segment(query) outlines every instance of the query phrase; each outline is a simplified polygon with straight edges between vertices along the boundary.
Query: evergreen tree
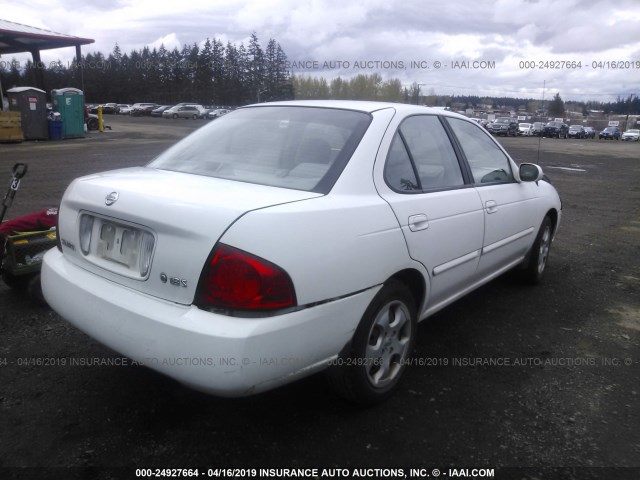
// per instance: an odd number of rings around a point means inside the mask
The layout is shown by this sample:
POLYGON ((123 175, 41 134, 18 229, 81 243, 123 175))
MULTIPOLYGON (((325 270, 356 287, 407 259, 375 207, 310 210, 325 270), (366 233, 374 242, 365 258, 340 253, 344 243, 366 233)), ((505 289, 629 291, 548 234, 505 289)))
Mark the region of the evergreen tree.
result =
POLYGON ((548 115, 551 117, 555 117, 559 118, 564 116, 565 110, 564 104, 558 92, 556 94, 553 98, 549 104, 548 111, 548 115))
POLYGON ((224 47, 221 41, 214 38, 212 45, 212 88, 213 92, 212 99, 214 105, 221 105, 224 103, 223 99, 223 95, 225 87, 224 82, 224 47))
POLYGON ((255 101, 259 102, 264 100, 265 87, 266 63, 265 55, 260 46, 256 33, 252 32, 247 53, 248 59, 247 65, 248 69, 246 83, 247 94, 249 101, 255 101))
POLYGON ((213 90, 212 86, 213 74, 213 49, 211 41, 207 38, 203 47, 200 51, 197 60, 197 70, 195 76, 195 84, 197 97, 202 104, 210 105, 213 101, 213 90))

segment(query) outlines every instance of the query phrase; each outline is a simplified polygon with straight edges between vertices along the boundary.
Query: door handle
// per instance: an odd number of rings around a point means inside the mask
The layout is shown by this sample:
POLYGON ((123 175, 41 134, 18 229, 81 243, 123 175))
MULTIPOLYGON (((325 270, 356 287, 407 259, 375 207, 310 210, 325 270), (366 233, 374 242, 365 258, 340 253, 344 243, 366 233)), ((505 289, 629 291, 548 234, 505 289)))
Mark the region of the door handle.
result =
POLYGON ((485 207, 486 211, 488 214, 495 213, 498 209, 498 205, 496 201, 490 200, 485 203, 485 207))
POLYGON ((408 225, 410 230, 414 232, 416 231, 423 230, 429 228, 428 217, 424 214, 418 214, 409 216, 408 221, 408 225))

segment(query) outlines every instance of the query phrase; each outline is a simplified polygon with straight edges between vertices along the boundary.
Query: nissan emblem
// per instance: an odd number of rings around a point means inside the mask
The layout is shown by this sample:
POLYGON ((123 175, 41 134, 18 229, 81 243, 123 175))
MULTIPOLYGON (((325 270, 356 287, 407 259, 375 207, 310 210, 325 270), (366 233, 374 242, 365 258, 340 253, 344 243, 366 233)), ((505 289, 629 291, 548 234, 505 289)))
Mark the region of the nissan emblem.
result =
POLYGON ((112 205, 118 200, 119 196, 118 192, 113 191, 105 197, 105 203, 108 207, 112 205))

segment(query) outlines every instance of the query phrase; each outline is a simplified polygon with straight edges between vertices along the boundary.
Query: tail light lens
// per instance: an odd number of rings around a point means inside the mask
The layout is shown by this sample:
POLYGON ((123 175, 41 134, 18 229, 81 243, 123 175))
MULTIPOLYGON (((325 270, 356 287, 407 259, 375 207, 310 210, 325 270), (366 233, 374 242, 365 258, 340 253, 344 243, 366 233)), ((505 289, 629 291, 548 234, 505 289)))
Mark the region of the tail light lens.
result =
POLYGON ((151 260, 154 248, 155 242, 154 236, 147 232, 143 232, 140 247, 140 253, 139 268, 141 277, 146 277, 149 271, 151 264, 151 260))
POLYGON ((284 270, 270 262, 241 250, 222 244, 218 244, 212 253, 211 257, 202 274, 197 294, 198 304, 216 308, 244 310, 272 310, 296 306, 295 291, 290 277, 284 270))
POLYGON ((88 255, 90 246, 93 228, 94 218, 93 216, 86 215, 82 215, 80 219, 80 244, 81 250, 84 255, 88 255))

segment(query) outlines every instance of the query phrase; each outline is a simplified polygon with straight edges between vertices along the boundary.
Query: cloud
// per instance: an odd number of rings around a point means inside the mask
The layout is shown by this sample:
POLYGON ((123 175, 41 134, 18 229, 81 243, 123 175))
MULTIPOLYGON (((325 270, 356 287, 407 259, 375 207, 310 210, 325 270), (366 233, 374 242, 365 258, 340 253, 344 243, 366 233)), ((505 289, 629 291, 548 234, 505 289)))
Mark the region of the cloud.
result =
MULTIPOLYGON (((599 0, 591 3, 581 0, 530 0, 523 2, 500 0, 473 3, 436 0, 372 0, 365 2, 347 2, 343 0, 230 0, 175 2, 162 2, 155 0, 113 0, 109 2, 88 2, 84 0, 33 0, 27 4, 15 3, 0 14, 5 19, 73 35, 96 39, 94 44, 83 47, 83 52, 99 51, 107 55, 117 42, 123 52, 149 47, 181 48, 185 44, 202 44, 206 38, 217 38, 224 43, 247 43, 252 32, 256 32, 263 48, 271 37, 279 42, 290 60, 399 61, 422 61, 483 60, 496 63, 494 69, 467 71, 392 68, 376 70, 385 77, 398 77, 407 85, 413 82, 428 83, 440 93, 519 92, 523 95, 538 95, 544 82, 576 95, 597 95, 604 91, 616 93, 640 93, 640 68, 611 71, 591 69, 530 69, 521 67, 523 61, 578 60, 589 66, 596 60, 640 60, 640 12, 637 0, 599 0)), ((73 48, 43 52, 43 59, 70 61, 74 54, 73 48)), ((350 69, 314 72, 327 78, 373 72, 350 69)))

